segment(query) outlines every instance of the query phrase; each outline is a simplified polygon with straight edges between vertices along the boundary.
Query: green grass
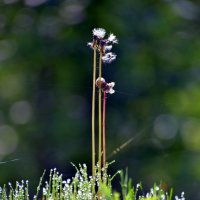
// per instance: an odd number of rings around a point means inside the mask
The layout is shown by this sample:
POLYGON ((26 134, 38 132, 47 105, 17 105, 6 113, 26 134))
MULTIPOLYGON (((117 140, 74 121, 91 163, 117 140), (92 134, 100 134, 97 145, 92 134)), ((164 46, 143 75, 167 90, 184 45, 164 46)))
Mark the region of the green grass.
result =
POLYGON ((132 184, 132 180, 128 177, 128 172, 119 171, 112 176, 108 175, 106 169, 106 173, 99 174, 97 169, 98 165, 96 168, 96 175, 95 179, 87 174, 87 167, 84 163, 83 165, 79 165, 79 169, 74 165, 76 169, 75 176, 70 179, 64 180, 63 175, 59 173, 56 169, 51 170, 49 174, 49 180, 45 181, 43 180, 44 174, 42 176, 39 182, 39 184, 36 190, 36 195, 32 198, 29 197, 29 186, 27 181, 16 182, 16 184, 14 187, 9 183, 8 185, 4 185, 0 190, 0 200, 28 200, 32 199, 35 200, 39 199, 46 200, 90 200, 94 199, 111 200, 134 200, 138 199, 143 200, 185 200, 183 192, 180 197, 173 197, 173 191, 171 188, 170 192, 163 191, 159 186, 155 184, 148 193, 144 194, 141 182, 134 187, 132 184), (120 174, 121 180, 121 191, 114 191, 112 187, 112 182, 116 175, 120 174), (103 177, 100 175, 103 174, 103 177))

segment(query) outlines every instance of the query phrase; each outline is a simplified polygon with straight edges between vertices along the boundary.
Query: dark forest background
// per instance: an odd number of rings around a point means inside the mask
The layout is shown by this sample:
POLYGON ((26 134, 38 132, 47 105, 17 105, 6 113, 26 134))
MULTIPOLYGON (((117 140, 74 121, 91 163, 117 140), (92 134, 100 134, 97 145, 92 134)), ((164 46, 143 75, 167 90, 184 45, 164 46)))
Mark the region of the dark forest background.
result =
POLYGON ((37 185, 44 169, 48 170, 55 167, 67 177, 72 177, 75 171, 70 163, 86 163, 91 169, 91 96, 93 52, 87 46, 87 42, 92 41, 92 29, 98 27, 105 28, 108 33, 113 33, 119 38, 119 44, 115 46, 113 50, 117 55, 117 60, 110 65, 103 65, 103 75, 107 80, 116 82, 116 94, 108 96, 107 115, 107 150, 109 161, 116 160, 110 169, 112 173, 128 167, 130 175, 133 179, 135 184, 142 181, 145 189, 151 187, 153 183, 162 181, 165 188, 173 187, 176 194, 186 191, 186 199, 200 199, 200 50, 200 2, 185 0, 103 0, 99 1, 85 0, 23 0, 0 0, 0 161, 0 184, 28 178, 32 188, 37 185), (125 143, 126 144, 117 154, 113 151, 125 143))

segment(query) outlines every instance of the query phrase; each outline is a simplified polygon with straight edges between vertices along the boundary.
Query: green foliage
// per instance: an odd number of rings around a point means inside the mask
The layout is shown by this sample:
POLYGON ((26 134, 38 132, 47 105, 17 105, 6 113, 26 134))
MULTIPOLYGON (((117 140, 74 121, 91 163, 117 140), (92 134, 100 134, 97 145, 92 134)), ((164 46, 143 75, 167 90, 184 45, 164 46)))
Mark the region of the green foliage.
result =
POLYGON ((0 184, 26 177, 36 186, 39 176, 43 169, 50 169, 54 165, 61 169, 69 161, 90 163, 90 147, 91 142, 90 111, 91 91, 92 59, 90 51, 86 47, 86 43, 91 37, 91 30, 96 27, 101 26, 110 32, 114 32, 118 37, 120 46, 113 49, 118 55, 118 62, 113 63, 113 67, 104 66, 110 80, 116 81, 116 96, 108 99, 109 108, 107 128, 109 131, 107 135, 107 152, 113 156, 108 158, 120 160, 117 164, 117 169, 130 167, 129 176, 134 177, 137 183, 142 179, 149 187, 152 182, 162 179, 174 187, 179 191, 183 189, 190 199, 196 199, 199 192, 200 171, 200 72, 199 68, 200 48, 200 25, 199 21, 200 5, 200 0, 162 0, 158 1, 126 0, 111 0, 101 1, 79 0, 65 0, 61 1, 51 0, 0 0, 0 7, 0 150, 0 161, 5 161, 19 158, 19 161, 0 165, 0 184), (112 154, 121 144, 123 148, 112 154), (123 146, 132 138, 132 142, 123 146), (89 148, 82 148, 83 144, 89 148))
MULTIPOLYGON (((135 190, 132 184, 132 180, 128 178, 128 174, 127 169, 125 173, 122 171, 120 172, 121 180, 121 188, 122 192, 117 192, 113 190, 112 185, 113 175, 112 177, 105 172, 101 180, 101 175, 97 173, 95 178, 88 175, 87 171, 87 167, 84 163, 83 165, 79 165, 78 169, 75 165, 77 172, 76 170, 75 176, 70 179, 64 180, 63 175, 59 173, 56 169, 50 170, 49 179, 42 184, 43 180, 44 174, 42 176, 38 185, 36 195, 34 195, 33 200, 36 200, 40 198, 44 200, 92 200, 96 199, 111 200, 121 200, 119 199, 128 200, 138 200, 136 199, 145 200, 172 200, 172 189, 169 195, 155 184, 153 188, 145 195, 139 195, 137 191, 143 191, 141 183, 137 185, 135 190)), ((21 183, 17 182, 14 189, 9 182, 8 188, 4 185, 0 192, 0 200, 29 200, 29 189, 28 182, 21 181, 21 183)), ((177 197, 174 197, 179 200, 185 200, 183 192, 180 199, 177 197)), ((95 171, 97 172, 97 167, 95 171)))

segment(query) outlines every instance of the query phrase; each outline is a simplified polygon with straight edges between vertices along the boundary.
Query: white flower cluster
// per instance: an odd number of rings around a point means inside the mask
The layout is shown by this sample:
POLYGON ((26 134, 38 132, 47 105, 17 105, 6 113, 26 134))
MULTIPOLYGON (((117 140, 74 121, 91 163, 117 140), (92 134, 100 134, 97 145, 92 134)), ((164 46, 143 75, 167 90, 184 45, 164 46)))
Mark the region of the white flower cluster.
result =
MULTIPOLYGON (((118 39, 116 37, 113 33, 110 33, 107 38, 105 38, 106 34, 106 33, 105 29, 101 28, 97 28, 93 29, 93 42, 89 42, 88 45, 89 46, 93 49, 98 50, 101 56, 101 61, 105 63, 110 63, 115 60, 117 56, 113 53, 111 52, 113 43, 114 44, 116 44, 118 43, 118 39)), ((104 92, 111 94, 115 93, 115 90, 112 88, 115 86, 115 82, 113 82, 107 83, 104 78, 100 77, 96 79, 96 86, 104 92)))
POLYGON ((110 63, 116 59, 116 54, 110 52, 113 44, 117 44, 118 43, 118 39, 116 37, 113 33, 109 34, 108 38, 106 39, 105 37, 106 33, 105 29, 101 28, 97 28, 93 29, 93 42, 89 42, 88 45, 89 46, 93 49, 96 44, 97 49, 103 53, 102 60, 105 63, 110 63))

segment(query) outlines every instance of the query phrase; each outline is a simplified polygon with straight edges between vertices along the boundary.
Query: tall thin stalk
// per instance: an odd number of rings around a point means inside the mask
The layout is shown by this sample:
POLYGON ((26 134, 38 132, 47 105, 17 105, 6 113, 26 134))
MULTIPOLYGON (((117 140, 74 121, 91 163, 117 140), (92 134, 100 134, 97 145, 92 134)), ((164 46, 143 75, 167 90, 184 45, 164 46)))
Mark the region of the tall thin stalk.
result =
POLYGON ((95 91, 96 87, 95 83, 96 79, 96 42, 94 45, 94 55, 93 70, 93 85, 92 100, 92 176, 95 177, 95 91))
MULTIPOLYGON (((102 146, 102 101, 101 103, 102 91, 101 86, 100 84, 99 91, 98 101, 99 109, 99 145, 98 149, 99 147, 98 160, 99 168, 98 172, 100 173, 101 171, 101 162, 102 146)), ((102 75, 102 51, 100 48, 99 61, 99 78, 101 81, 102 75)))
POLYGON ((105 128, 106 113, 106 98, 107 94, 106 96, 106 91, 104 91, 103 104, 103 120, 102 124, 103 132, 103 167, 105 172, 106 166, 106 143, 105 128))
MULTIPOLYGON (((102 157, 102 150, 103 150, 104 158, 103 157, 104 167, 105 167, 106 160, 105 155, 105 150, 106 152, 105 145, 105 124, 104 127, 104 142, 103 149, 102 148, 102 99, 102 90, 107 90, 107 92, 111 94, 114 93, 113 86, 114 86, 114 82, 110 83, 107 84, 103 78, 102 77, 102 62, 106 63, 110 63, 114 60, 116 59, 116 55, 109 51, 112 49, 112 44, 118 43, 118 41, 115 35, 111 33, 106 40, 106 37, 105 39, 106 31, 102 28, 94 28, 92 32, 93 34, 93 41, 88 43, 87 45, 94 50, 93 77, 93 81, 92 102, 92 174, 94 178, 95 176, 96 171, 95 166, 95 90, 96 84, 99 89, 98 94, 98 109, 99 131, 98 135, 99 139, 98 144, 98 173, 101 177, 102 157), (97 50, 99 53, 99 76, 97 80, 95 82, 96 76, 96 70, 97 50), (102 79, 104 82, 104 86, 101 85, 102 79), (104 87, 106 86, 107 88, 104 87)), ((104 118, 105 120, 105 115, 104 118)))

